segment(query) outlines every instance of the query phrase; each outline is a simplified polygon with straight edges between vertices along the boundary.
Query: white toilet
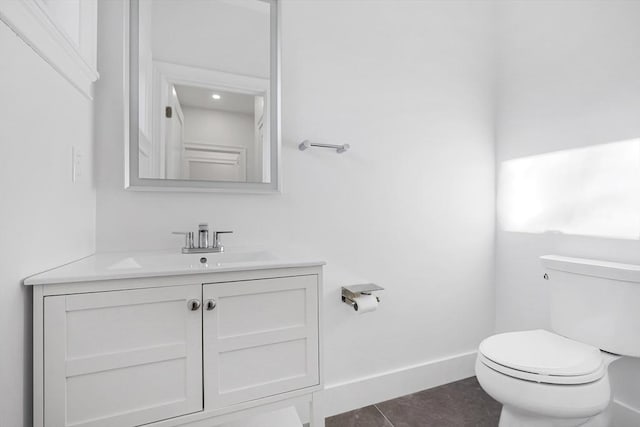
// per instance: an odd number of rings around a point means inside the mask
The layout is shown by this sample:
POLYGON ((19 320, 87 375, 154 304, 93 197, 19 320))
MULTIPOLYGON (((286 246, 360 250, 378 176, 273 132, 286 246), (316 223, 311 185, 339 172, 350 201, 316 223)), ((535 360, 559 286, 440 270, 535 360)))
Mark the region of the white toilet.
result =
POLYGON ((499 427, 611 427, 609 410, 611 391, 608 373, 608 365, 622 356, 640 357, 640 266, 550 255, 541 257, 550 282, 551 326, 554 332, 535 330, 505 333, 489 337, 480 344, 475 369, 478 380, 485 391, 503 405, 499 427))

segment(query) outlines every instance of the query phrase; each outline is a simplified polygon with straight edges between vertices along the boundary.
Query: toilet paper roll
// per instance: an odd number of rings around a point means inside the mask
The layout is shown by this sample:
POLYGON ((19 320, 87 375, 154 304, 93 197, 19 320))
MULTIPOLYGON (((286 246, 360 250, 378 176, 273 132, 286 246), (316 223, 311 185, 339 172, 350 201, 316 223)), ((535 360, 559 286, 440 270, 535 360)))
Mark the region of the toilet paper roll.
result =
POLYGON ((354 301, 356 305, 354 305, 354 309, 360 314, 370 312, 375 310, 379 304, 376 297, 372 295, 362 295, 355 298, 354 301))

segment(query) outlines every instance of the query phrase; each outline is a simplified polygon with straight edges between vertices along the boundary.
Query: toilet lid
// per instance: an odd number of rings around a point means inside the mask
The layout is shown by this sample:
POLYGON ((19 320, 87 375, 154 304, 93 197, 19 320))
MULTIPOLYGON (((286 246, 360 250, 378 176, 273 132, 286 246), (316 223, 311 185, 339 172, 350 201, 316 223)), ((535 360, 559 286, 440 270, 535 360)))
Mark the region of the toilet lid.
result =
POLYGON ((485 358, 512 371, 516 371, 548 377, 574 377, 587 376, 591 378, 595 375, 601 377, 604 372, 604 363, 599 349, 583 343, 577 342, 544 330, 531 330, 499 334, 489 337, 480 344, 479 351, 485 358))

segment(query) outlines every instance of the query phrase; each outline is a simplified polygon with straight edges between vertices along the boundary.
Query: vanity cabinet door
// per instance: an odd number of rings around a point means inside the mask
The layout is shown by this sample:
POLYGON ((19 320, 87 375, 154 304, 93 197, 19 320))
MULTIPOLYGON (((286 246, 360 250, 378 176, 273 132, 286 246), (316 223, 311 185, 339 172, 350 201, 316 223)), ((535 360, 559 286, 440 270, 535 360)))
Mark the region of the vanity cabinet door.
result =
POLYGON ((189 304, 191 300, 201 301, 201 284, 147 289, 103 292, 45 297, 44 306, 44 395, 45 427, 79 426, 86 427, 120 427, 135 426, 202 410, 202 311, 198 304, 189 304))
POLYGON ((313 275, 298 276, 212 284, 205 284, 203 288, 204 367, 205 409, 209 410, 319 384, 318 355, 318 275, 313 275))

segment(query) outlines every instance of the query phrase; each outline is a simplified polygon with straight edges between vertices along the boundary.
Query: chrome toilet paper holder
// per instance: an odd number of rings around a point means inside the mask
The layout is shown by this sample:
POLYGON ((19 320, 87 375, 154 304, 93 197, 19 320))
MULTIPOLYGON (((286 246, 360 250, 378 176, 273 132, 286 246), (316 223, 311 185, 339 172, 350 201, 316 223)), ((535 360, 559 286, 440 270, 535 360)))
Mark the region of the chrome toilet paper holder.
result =
MULTIPOLYGON (((342 301, 347 304, 353 307, 355 311, 358 311, 358 305, 355 299, 363 295, 372 295, 372 291, 373 292, 384 290, 384 288, 372 283, 367 284, 363 284, 347 286, 342 286, 341 297, 342 301)), ((375 296, 377 301, 380 302, 380 298, 377 296, 375 296)))

